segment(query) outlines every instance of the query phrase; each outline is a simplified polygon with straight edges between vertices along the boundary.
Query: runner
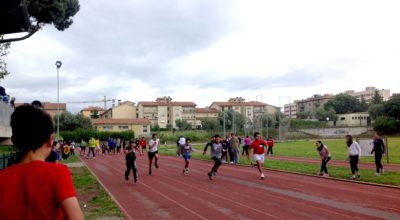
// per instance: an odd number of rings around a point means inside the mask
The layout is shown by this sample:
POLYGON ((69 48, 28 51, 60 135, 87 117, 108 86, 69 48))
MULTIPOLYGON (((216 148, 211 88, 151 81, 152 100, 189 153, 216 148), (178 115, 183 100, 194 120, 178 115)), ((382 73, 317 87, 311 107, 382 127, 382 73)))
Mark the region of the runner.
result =
POLYGON ((251 144, 251 138, 248 136, 246 136, 245 140, 244 138, 244 143, 243 147, 242 156, 246 155, 248 161, 250 159, 249 156, 249 148, 251 144))
POLYGON ((382 159, 382 157, 385 153, 385 145, 383 141, 380 137, 378 133, 375 133, 373 143, 373 150, 372 148, 371 154, 374 154, 375 158, 376 170, 376 174, 374 175, 380 175, 384 173, 384 171, 383 166, 381 161, 382 159))
POLYGON ((88 159, 90 156, 90 152, 92 152, 92 157, 94 158, 96 157, 95 152, 96 140, 92 137, 91 139, 90 137, 89 144, 89 149, 88 153, 86 157, 88 159))
POLYGON ((184 148, 186 145, 186 141, 185 137, 181 136, 180 137, 177 142, 177 156, 181 156, 182 148, 184 148))
POLYGON ((191 154, 193 151, 190 139, 186 139, 186 143, 185 146, 182 147, 180 153, 184 159, 185 161, 185 166, 183 170, 184 175, 189 173, 189 161, 191 158, 191 154))
POLYGON ((87 142, 83 139, 82 138, 80 145, 81 150, 80 151, 80 156, 85 155, 86 151, 87 142))
POLYGON ((132 171, 135 184, 138 180, 138 171, 136 165, 136 157, 135 150, 139 152, 140 155, 141 153, 141 149, 140 151, 139 147, 135 146, 133 141, 130 141, 128 147, 126 147, 124 153, 125 151, 126 167, 125 178, 128 182, 129 178, 129 175, 132 169, 132 171))
POLYGON ((317 150, 319 153, 321 160, 322 160, 320 172, 318 174, 319 176, 328 177, 329 177, 329 174, 327 168, 327 163, 330 161, 331 157, 330 153, 326 145, 324 145, 319 139, 316 143, 317 150))
POLYGON ((239 163, 240 147, 240 141, 236 134, 232 133, 231 132, 231 136, 230 143, 231 149, 233 156, 233 164, 237 165, 239 163))
POLYGON ((157 139, 157 134, 153 134, 152 137, 152 138, 149 142, 148 159, 149 157, 149 175, 153 174, 152 173, 152 169, 151 169, 153 161, 153 159, 155 160, 154 164, 156 168, 159 168, 158 163, 158 147, 160 146, 160 142, 158 138, 157 139))
MULTIPOLYGON (((215 135, 214 137, 214 141, 211 146, 211 157, 214 162, 214 165, 209 173, 207 174, 210 180, 214 179, 213 178, 213 176, 216 176, 218 171, 218 169, 221 165, 222 163, 221 159, 222 153, 222 148, 221 139, 219 135, 215 135)), ((211 145, 207 144, 204 150, 203 155, 205 155, 207 151, 208 146, 210 146, 211 145)))
POLYGON ((361 150, 360 146, 357 142, 353 141, 353 137, 351 135, 347 135, 346 137, 346 141, 348 148, 348 159, 350 162, 350 164, 352 175, 351 179, 354 180, 357 178, 360 178, 360 175, 358 167, 358 163, 361 156, 361 150))
POLYGON ((253 154, 255 162, 256 160, 256 165, 259 171, 260 175, 260 179, 264 179, 265 177, 263 173, 262 168, 264 164, 265 158, 265 149, 264 149, 267 144, 261 137, 259 132, 255 132, 254 135, 255 140, 254 140, 249 149, 253 149, 253 154))
POLYGON ((146 141, 145 137, 142 136, 139 142, 140 148, 141 146, 142 154, 143 156, 144 154, 144 153, 146 150, 147 145, 147 141, 146 141))
POLYGON ((267 141, 267 145, 268 147, 267 151, 267 155, 272 156, 273 154, 274 141, 272 137, 270 136, 267 141))

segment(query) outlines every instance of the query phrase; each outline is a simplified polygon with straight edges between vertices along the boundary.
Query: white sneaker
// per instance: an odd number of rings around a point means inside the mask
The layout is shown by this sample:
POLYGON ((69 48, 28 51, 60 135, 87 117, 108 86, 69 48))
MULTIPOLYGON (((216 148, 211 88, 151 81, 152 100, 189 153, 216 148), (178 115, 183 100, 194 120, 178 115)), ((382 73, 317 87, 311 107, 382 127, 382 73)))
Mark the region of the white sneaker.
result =
POLYGON ((384 172, 384 169, 381 169, 381 174, 384 174, 385 170, 384 172))
POLYGON ((261 173, 260 178, 261 179, 265 179, 265 177, 263 173, 261 173))
POLYGON ((321 176, 325 177, 329 177, 329 174, 326 174, 326 173, 321 176))

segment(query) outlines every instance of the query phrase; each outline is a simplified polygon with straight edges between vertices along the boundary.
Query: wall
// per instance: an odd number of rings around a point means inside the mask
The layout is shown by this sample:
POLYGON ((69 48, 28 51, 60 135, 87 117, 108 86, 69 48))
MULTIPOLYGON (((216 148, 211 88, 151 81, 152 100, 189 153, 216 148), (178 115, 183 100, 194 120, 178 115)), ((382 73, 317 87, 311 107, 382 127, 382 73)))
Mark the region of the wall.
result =
POLYGON ((122 104, 118 106, 112 108, 112 118, 115 119, 132 119, 136 118, 136 107, 130 104, 122 104))
POLYGON ((330 128, 310 129, 300 129, 299 131, 314 135, 323 137, 325 138, 329 137, 335 138, 344 137, 344 136, 349 134, 355 136, 360 135, 372 129, 373 128, 365 127, 351 127, 347 128, 330 128))
POLYGON ((11 115, 13 111, 13 109, 8 105, 3 102, 0 102, 0 146, 3 142, 3 144, 10 144, 9 139, 10 138, 12 134, 10 124, 11 115))
POLYGON ((120 129, 119 126, 127 126, 125 125, 96 125, 97 130, 102 131, 120 132, 123 131, 131 130, 134 132, 135 136, 135 137, 142 136, 150 136, 150 125, 140 125, 130 124, 132 125, 127 125, 128 127, 128 129, 120 129), (104 129, 103 126, 109 126, 112 128, 110 129, 104 129), (144 133, 143 128, 145 126, 147 127, 147 131, 145 131, 144 133))

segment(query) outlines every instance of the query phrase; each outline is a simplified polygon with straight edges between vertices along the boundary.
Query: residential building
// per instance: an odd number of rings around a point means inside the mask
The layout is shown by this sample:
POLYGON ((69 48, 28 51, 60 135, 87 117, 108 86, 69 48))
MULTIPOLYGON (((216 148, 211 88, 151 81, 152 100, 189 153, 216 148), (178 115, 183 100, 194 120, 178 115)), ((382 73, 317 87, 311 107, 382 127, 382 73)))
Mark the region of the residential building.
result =
POLYGON ((94 106, 89 106, 89 107, 82 109, 80 112, 83 116, 91 118, 99 118, 106 110, 100 107, 94 106))
MULTIPOLYGON (((57 115, 58 111, 58 103, 44 102, 42 102, 43 108, 54 120, 54 116, 57 115)), ((66 103, 59 103, 59 108, 60 114, 66 111, 66 103)), ((16 108, 17 107, 24 104, 26 103, 15 103, 16 108)))
POLYGON ((382 97, 384 102, 390 99, 390 90, 380 89, 382 90, 380 90, 375 87, 366 87, 365 91, 359 91, 357 92, 353 90, 344 91, 346 92, 344 93, 354 97, 361 101, 363 98, 367 104, 371 103, 372 101, 372 99, 375 93, 375 91, 379 91, 378 92, 382 97))
POLYGON ((200 127, 202 126, 201 121, 203 119, 218 119, 219 111, 213 108, 208 108, 208 107, 206 108, 195 108, 195 109, 196 127, 200 127))
POLYGON ((295 103, 288 103, 290 104, 285 104, 284 107, 284 113, 286 118, 291 119, 296 119, 297 117, 297 104, 295 103))
POLYGON ((210 106, 210 108, 213 108, 219 111, 225 111, 232 110, 242 114, 243 115, 252 121, 257 117, 266 113, 274 114, 279 111, 280 111, 280 108, 275 106, 260 102, 256 101, 252 101, 246 102, 244 98, 240 97, 235 97, 237 98, 231 98, 226 102, 213 102, 210 106))
POLYGON ((100 131, 110 131, 114 132, 129 131, 129 130, 133 131, 136 137, 139 136, 150 136, 150 124, 151 124, 150 120, 146 119, 131 119, 133 118, 127 119, 118 119, 104 118, 101 118, 97 119, 92 119, 92 123, 95 128, 100 131))
POLYGON ((118 100, 118 104, 117 105, 113 104, 114 105, 99 116, 102 118, 121 119, 133 119, 138 118, 137 111, 137 107, 136 107, 134 102, 128 101, 121 102, 121 100, 118 100))
POLYGON ((335 122, 330 122, 337 126, 347 126, 352 127, 363 126, 371 126, 371 120, 370 116, 368 112, 357 112, 359 113, 340 114, 336 115, 338 116, 338 120, 335 122))
POLYGON ((172 101, 172 98, 164 96, 156 99, 156 101, 140 101, 138 104, 138 114, 139 118, 146 118, 150 120, 153 125, 157 125, 161 128, 166 128, 170 124, 173 128, 177 128, 176 123, 177 119, 185 120, 191 124, 194 129, 196 126, 196 120, 195 111, 196 103, 188 101, 187 102, 177 101, 172 101))
POLYGON ((309 98, 302 100, 295 101, 295 102, 297 106, 297 113, 310 112, 315 112, 318 108, 322 107, 329 101, 335 98, 335 96, 330 94, 327 94, 323 95, 315 95, 309 98))

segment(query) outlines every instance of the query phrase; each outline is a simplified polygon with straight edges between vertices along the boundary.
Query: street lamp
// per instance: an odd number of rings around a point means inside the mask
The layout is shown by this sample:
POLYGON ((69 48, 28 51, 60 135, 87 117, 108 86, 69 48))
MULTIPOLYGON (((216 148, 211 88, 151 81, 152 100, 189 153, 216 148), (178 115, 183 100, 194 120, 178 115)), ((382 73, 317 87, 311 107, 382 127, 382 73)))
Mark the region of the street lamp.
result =
POLYGON ((56 64, 57 70, 57 140, 58 142, 60 137, 59 134, 59 120, 60 114, 59 97, 59 69, 61 68, 62 64, 62 62, 60 61, 56 61, 55 66, 56 64))

